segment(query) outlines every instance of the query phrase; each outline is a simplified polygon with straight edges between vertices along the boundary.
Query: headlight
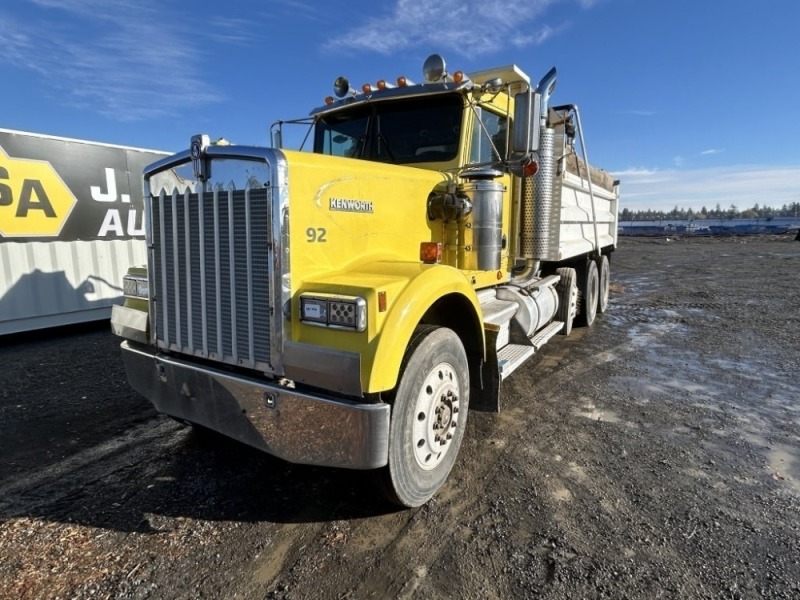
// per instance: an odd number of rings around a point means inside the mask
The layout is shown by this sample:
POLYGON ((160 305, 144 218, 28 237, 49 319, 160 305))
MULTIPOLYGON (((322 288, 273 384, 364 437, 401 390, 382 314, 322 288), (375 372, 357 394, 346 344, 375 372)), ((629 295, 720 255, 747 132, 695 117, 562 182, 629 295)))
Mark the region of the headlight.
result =
POLYGON ((149 298, 149 286, 148 281, 146 278, 135 276, 127 275, 123 277, 123 290, 125 296, 136 298, 149 298))
POLYGON ((313 325, 352 330, 360 332, 366 329, 367 318, 366 303, 364 298, 322 294, 302 294, 300 300, 300 320, 305 323, 313 325))

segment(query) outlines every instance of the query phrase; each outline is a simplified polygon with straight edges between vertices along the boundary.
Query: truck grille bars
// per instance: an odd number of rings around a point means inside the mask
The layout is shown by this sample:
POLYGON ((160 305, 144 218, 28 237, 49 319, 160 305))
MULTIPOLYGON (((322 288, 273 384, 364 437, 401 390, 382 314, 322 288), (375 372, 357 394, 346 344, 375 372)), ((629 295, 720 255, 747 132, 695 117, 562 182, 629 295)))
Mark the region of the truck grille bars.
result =
POLYGON ((270 343, 269 266, 271 192, 268 187, 242 190, 218 190, 198 194, 174 191, 150 197, 153 247, 152 278, 155 312, 152 321, 159 347, 209 359, 265 371, 271 371, 270 343))

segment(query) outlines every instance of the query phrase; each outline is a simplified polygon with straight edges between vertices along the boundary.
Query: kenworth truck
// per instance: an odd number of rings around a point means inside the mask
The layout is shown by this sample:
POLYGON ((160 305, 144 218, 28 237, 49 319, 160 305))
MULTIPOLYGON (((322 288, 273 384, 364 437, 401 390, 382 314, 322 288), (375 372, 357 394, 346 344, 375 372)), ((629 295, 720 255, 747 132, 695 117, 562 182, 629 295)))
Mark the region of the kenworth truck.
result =
POLYGON ((588 164, 577 105, 551 105, 557 75, 554 68, 536 85, 515 65, 471 73, 448 73, 441 55, 431 55, 423 66, 425 83, 379 81, 355 91, 343 76, 335 81, 335 94, 308 117, 314 151, 292 151, 280 148, 284 122, 273 125, 274 147, 239 146, 194 135, 187 150, 151 164, 144 172, 148 265, 130 269, 124 279, 125 305, 113 309, 112 328, 120 337, 129 381, 164 414, 224 434, 291 462, 376 471, 389 499, 408 508, 425 503, 444 484, 459 451, 469 409, 499 410, 501 382, 557 333, 570 334, 574 321, 587 326, 609 305, 609 256, 616 247, 619 182, 588 164))

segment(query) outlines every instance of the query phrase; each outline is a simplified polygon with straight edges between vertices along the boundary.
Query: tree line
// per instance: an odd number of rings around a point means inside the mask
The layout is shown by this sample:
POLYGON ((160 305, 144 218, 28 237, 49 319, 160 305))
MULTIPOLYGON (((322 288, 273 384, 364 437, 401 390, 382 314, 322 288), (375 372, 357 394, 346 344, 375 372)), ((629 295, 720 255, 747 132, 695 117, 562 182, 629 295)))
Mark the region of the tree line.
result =
POLYGON ((733 204, 724 210, 718 202, 714 208, 710 209, 704 206, 698 211, 688 208, 680 208, 676 206, 671 211, 657 210, 639 210, 633 211, 624 207, 619 214, 619 220, 626 221, 647 220, 647 221, 668 219, 689 221, 693 220, 726 219, 769 219, 775 217, 800 217, 800 202, 794 202, 789 204, 785 204, 781 207, 761 206, 757 203, 748 209, 740 210, 733 204))

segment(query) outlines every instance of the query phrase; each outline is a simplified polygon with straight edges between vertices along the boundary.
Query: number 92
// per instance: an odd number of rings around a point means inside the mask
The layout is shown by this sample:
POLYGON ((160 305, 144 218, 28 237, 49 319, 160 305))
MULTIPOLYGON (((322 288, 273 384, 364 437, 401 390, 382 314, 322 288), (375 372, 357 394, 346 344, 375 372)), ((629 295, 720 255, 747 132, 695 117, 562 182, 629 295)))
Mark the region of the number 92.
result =
POLYGON ((316 228, 310 227, 306 229, 307 242, 312 243, 323 243, 327 241, 326 239, 327 231, 325 228, 316 228))

